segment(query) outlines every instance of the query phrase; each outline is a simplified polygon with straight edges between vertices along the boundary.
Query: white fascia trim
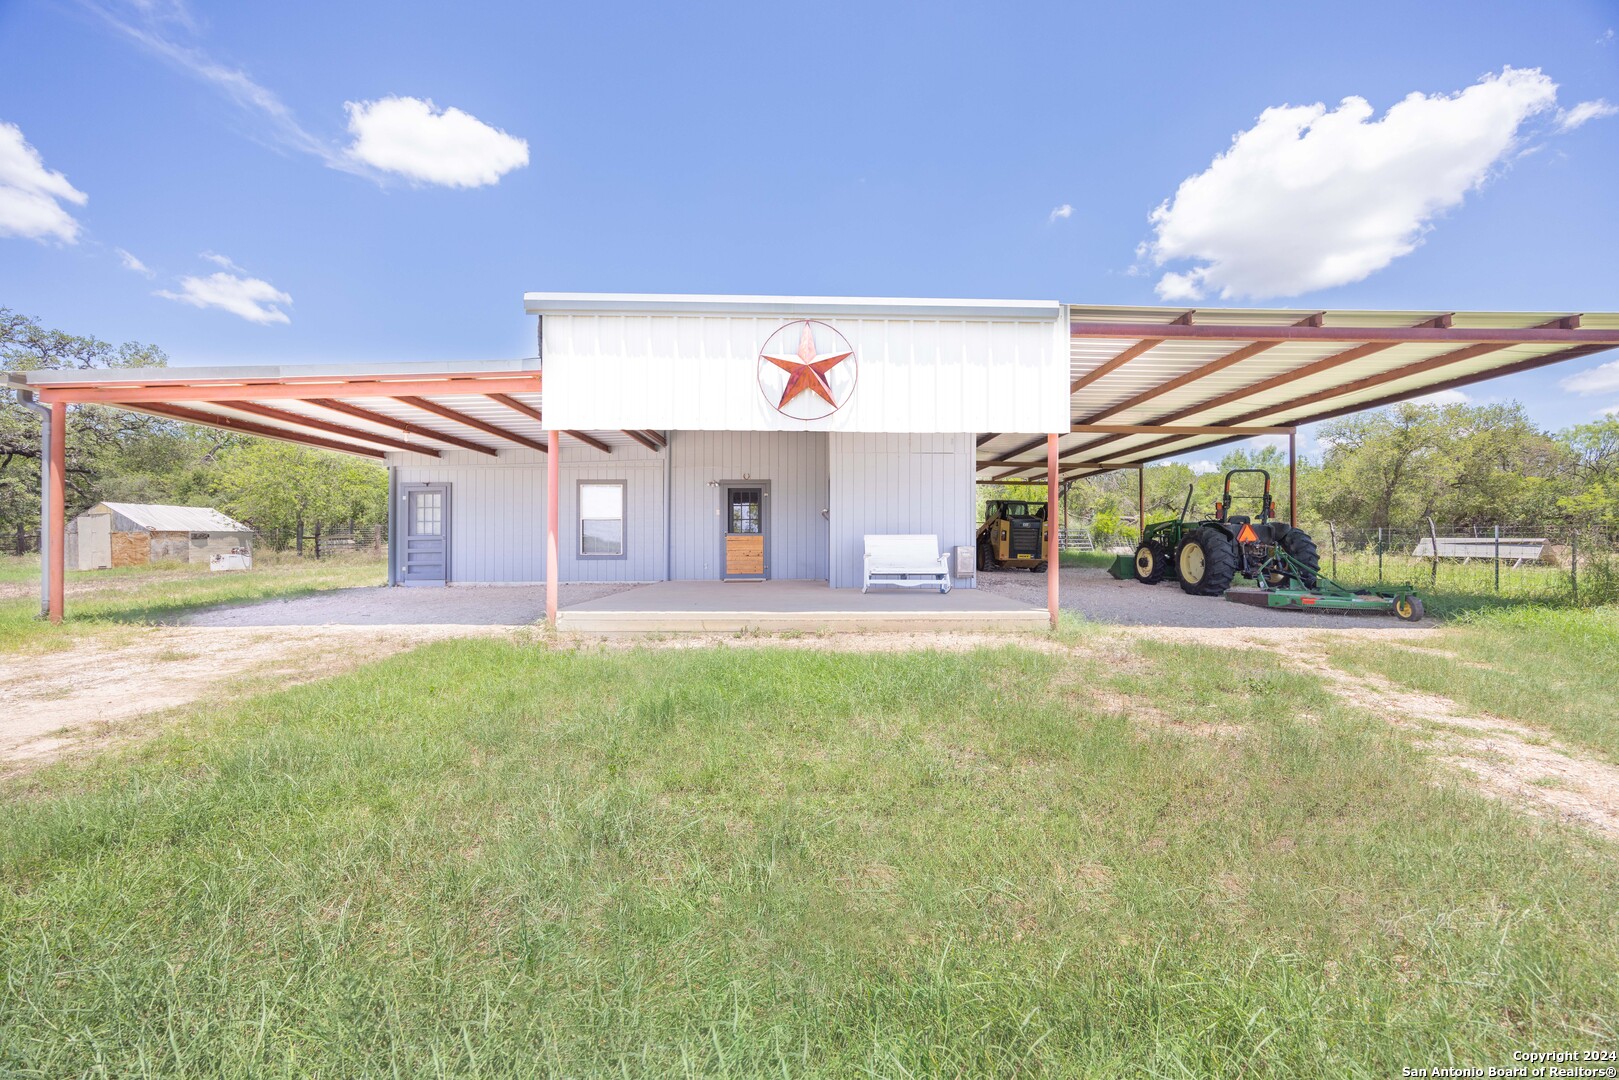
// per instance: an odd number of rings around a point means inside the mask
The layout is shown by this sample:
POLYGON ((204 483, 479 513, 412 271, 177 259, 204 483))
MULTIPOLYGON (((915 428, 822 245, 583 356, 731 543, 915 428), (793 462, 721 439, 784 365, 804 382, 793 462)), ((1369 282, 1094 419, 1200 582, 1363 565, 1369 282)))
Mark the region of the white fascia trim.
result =
POLYGON ((390 376, 413 377, 470 373, 523 372, 541 370, 538 358, 478 361, 422 361, 387 363, 225 366, 177 366, 156 368, 66 369, 39 369, 11 374, 8 378, 22 385, 83 382, 94 383, 147 383, 273 379, 303 377, 351 377, 390 376))
POLYGON ((1056 301, 910 298, 776 296, 544 292, 529 292, 523 296, 526 314, 637 312, 792 315, 797 316, 826 315, 966 319, 983 318, 1059 321, 1063 305, 1056 301))

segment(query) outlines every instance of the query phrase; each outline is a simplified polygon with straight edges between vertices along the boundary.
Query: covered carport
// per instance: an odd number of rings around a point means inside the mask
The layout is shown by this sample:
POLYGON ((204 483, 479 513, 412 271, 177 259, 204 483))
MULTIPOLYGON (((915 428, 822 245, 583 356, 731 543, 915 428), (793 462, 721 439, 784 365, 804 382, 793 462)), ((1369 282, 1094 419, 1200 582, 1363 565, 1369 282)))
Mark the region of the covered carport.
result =
POLYGON ((1619 314, 1536 312, 1409 312, 1075 306, 1069 307, 1071 428, 1067 434, 1038 437, 985 432, 977 440, 977 482, 1045 484, 1050 505, 1058 506, 1061 488, 1074 480, 1117 470, 1136 470, 1144 519, 1144 468, 1149 463, 1258 436, 1286 436, 1289 446, 1289 520, 1296 525, 1296 432, 1300 426, 1619 348, 1619 314))
MULTIPOLYGON (((43 553, 42 608, 52 621, 62 620, 64 601, 66 447, 70 405, 101 405, 173 420, 381 460, 390 451, 405 451, 433 459, 449 447, 496 459, 504 449, 519 448, 546 454, 552 459, 564 439, 578 440, 605 454, 633 441, 655 452, 663 446, 662 435, 640 431, 610 432, 556 431, 545 428, 539 360, 524 360, 376 365, 147 369, 124 374, 98 370, 37 371, 5 376, 6 383, 42 420, 42 513, 43 553)), ((389 498, 391 516, 397 500, 389 498)))

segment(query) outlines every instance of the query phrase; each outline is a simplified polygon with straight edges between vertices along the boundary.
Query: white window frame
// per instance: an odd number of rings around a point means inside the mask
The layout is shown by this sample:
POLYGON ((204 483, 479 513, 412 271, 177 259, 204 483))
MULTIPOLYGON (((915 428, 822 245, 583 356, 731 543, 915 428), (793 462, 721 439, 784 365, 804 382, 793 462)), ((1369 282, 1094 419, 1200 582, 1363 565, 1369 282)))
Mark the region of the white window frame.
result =
POLYGON ((576 488, 577 528, 577 557, 587 559, 627 559, 627 482, 623 480, 578 480, 576 488), (585 521, 610 521, 614 518, 585 518, 584 513, 585 489, 590 487, 613 487, 618 489, 619 507, 619 550, 613 553, 585 551, 585 521))

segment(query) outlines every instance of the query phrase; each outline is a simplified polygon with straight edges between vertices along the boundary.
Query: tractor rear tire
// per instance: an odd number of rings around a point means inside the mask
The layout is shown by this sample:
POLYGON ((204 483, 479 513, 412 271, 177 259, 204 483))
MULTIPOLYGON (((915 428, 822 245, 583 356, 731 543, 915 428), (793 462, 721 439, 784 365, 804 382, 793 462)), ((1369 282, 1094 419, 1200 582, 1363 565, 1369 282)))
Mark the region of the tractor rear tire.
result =
POLYGON ((1303 571, 1297 583, 1302 589, 1313 590, 1317 587, 1320 568, 1320 556, 1317 546, 1309 534, 1299 528, 1291 528, 1279 539, 1278 545, 1303 571))
POLYGON ((1177 575, 1183 591, 1191 595, 1221 596, 1229 589, 1236 574, 1238 562, 1236 546, 1227 534, 1216 528, 1204 526, 1191 531, 1182 542, 1176 556, 1177 575))
POLYGON ((986 543, 980 542, 977 546, 976 563, 978 571, 987 572, 993 569, 993 565, 989 545, 986 543))
POLYGON ((1170 554, 1162 543, 1154 540, 1143 543, 1136 549, 1133 566, 1135 580, 1141 584, 1154 585, 1162 581, 1170 573, 1170 554))

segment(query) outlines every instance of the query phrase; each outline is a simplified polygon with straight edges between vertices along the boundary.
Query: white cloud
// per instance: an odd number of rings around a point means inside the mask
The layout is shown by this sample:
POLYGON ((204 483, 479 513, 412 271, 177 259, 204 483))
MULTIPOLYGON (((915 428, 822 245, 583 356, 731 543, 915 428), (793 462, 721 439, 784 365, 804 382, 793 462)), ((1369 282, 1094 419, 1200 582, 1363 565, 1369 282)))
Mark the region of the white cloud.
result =
POLYGON ((1615 39, 1616 33, 1613 28, 1608 28, 1601 37, 1597 40, 1596 44, 1601 45, 1608 45, 1613 43, 1615 39))
POLYGON ((1591 395, 1619 391, 1619 360, 1612 360, 1593 368, 1565 377, 1560 381, 1560 386, 1567 391, 1582 395, 1591 395))
POLYGON ((1051 210, 1048 219, 1048 223, 1054 223, 1059 220, 1065 220, 1071 218, 1073 214, 1073 207, 1069 204, 1065 203, 1051 210))
POLYGON ((1412 404, 1443 406, 1466 404, 1471 403, 1472 398, 1464 392, 1454 389, 1446 389, 1412 399, 1412 404))
POLYGON ((1324 105, 1271 107, 1204 171, 1183 181, 1175 194, 1149 215, 1155 233, 1146 250, 1156 266, 1188 259, 1199 265, 1164 273, 1156 288, 1163 300, 1195 300, 1212 293, 1224 298, 1289 296, 1360 280, 1416 248, 1434 218, 1480 186, 1514 149, 1524 121, 1555 106, 1556 84, 1539 71, 1507 68, 1454 95, 1412 93, 1377 119, 1367 100, 1349 96, 1331 111, 1324 105))
POLYGON ((1191 470, 1195 475, 1202 475, 1219 472, 1218 462, 1206 459, 1199 459, 1188 463, 1191 470))
POLYGON ((1619 403, 1605 407, 1601 411, 1603 415, 1613 417, 1619 417, 1619 403))
POLYGON ((120 259, 122 264, 125 269, 141 274, 150 278, 154 272, 136 256, 123 248, 114 248, 120 259))
POLYGON ((159 290, 156 295, 201 308, 217 308, 258 324, 290 323, 290 318, 280 306, 292 304, 291 296, 261 279, 220 271, 204 277, 188 276, 180 278, 180 291, 159 290))
POLYGON ((456 108, 437 109, 431 101, 406 97, 388 97, 381 100, 344 103, 349 116, 348 129, 355 139, 346 152, 351 158, 374 168, 406 177, 414 181, 453 187, 477 187, 496 183, 508 172, 529 164, 528 142, 489 125, 456 108))
POLYGON ((1558 115, 1558 131, 1563 132, 1571 131, 1592 120, 1609 117, 1619 113, 1619 107, 1603 99, 1597 99, 1579 103, 1570 109, 1560 111, 1558 115))
POLYGON ((241 267, 236 264, 228 257, 212 251, 202 251, 198 257, 223 268, 241 273, 247 273, 241 267))
POLYGON ((68 243, 76 243, 82 226, 63 206, 63 202, 78 206, 86 205, 88 196, 74 187, 61 172, 47 169, 39 152, 28 143, 19 126, 0 121, 0 236, 15 236, 43 241, 52 238, 68 243))

